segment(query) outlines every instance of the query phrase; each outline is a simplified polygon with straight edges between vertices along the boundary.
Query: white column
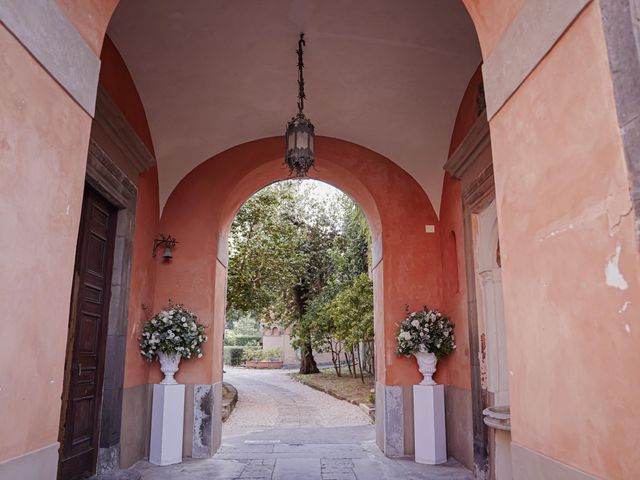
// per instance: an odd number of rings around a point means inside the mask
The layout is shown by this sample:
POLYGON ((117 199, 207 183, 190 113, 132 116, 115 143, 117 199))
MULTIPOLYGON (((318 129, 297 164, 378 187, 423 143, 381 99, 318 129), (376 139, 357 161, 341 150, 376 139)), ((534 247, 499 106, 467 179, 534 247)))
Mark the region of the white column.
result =
POLYGON ((185 386, 180 384, 173 385, 169 384, 155 384, 153 391, 152 420, 149 462, 158 465, 171 465, 182 461, 185 386))
POLYGON ((415 459, 417 463, 433 465, 443 463, 447 461, 445 420, 444 385, 413 385, 414 413, 415 459))

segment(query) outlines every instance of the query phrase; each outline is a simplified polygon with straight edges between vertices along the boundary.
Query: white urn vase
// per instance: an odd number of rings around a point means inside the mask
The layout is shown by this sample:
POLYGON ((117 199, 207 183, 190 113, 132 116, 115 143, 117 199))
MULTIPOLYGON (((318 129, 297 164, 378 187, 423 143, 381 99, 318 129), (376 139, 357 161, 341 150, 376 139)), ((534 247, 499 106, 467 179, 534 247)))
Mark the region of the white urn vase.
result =
POLYGON ((179 365, 181 358, 180 354, 171 355, 163 352, 158 352, 157 354, 159 359, 161 372, 165 375, 164 379, 160 383, 164 385, 174 385, 178 384, 174 377, 175 373, 179 370, 179 365))
POLYGON ((417 360, 418 366, 420 372, 424 377, 420 384, 421 385, 437 385, 437 383, 433 380, 432 376, 436 371, 437 357, 434 353, 426 352, 419 352, 414 354, 417 360))

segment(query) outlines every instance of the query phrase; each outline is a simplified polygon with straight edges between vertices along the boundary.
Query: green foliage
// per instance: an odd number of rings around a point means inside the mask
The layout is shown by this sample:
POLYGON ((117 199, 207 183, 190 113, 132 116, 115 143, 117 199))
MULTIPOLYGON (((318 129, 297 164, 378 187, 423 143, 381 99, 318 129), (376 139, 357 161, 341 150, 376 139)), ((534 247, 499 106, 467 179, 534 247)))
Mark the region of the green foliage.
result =
POLYGON ((243 361, 281 361, 281 353, 280 349, 276 348, 263 350, 262 348, 258 347, 248 347, 244 349, 243 361))
MULTIPOLYGON (((274 184, 258 192, 242 206, 232 224, 229 237, 229 263, 228 304, 232 312, 228 319, 238 337, 238 327, 244 315, 280 324, 284 328, 290 327, 293 347, 300 349, 303 357, 302 372, 306 362, 310 360, 309 371, 317 370, 310 350, 326 350, 337 346, 336 341, 347 342, 350 348, 373 336, 373 300, 371 284, 368 275, 371 242, 367 222, 360 209, 345 195, 319 195, 312 182, 287 181, 274 184)), ((228 344, 237 343, 236 339, 229 339, 228 344)), ((256 353, 248 350, 247 355, 256 353)))
POLYGON ((295 217, 295 184, 288 182, 282 182, 267 187, 250 198, 239 210, 231 226, 229 237, 229 263, 227 300, 229 309, 251 313, 260 318, 267 318, 275 307, 279 310, 288 290, 296 283, 300 271, 304 265, 304 259, 297 252, 301 240, 298 234, 298 223, 295 217))
POLYGON ((335 324, 335 336, 341 340, 347 349, 352 349, 357 347, 359 343, 373 339, 374 332, 373 317, 373 285, 367 274, 361 273, 352 284, 340 291, 329 305, 327 309, 335 324))
POLYGON ((257 318, 249 314, 243 313, 244 314, 239 314, 231 329, 235 335, 239 336, 254 337, 261 337, 261 332, 259 322, 257 318))
POLYGON ((244 350, 249 347, 235 346, 224 346, 224 365, 239 366, 243 363, 244 350))

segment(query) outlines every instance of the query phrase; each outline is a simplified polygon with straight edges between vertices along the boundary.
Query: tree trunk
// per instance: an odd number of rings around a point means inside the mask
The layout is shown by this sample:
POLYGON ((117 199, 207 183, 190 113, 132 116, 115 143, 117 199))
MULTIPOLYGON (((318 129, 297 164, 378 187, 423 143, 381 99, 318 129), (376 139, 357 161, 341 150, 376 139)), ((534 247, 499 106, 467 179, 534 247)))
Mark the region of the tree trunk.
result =
POLYGON ((302 374, 313 374, 320 373, 314 358, 310 339, 305 344, 302 350, 301 363, 299 373, 302 374))
POLYGON ((350 353, 350 357, 352 362, 353 368, 352 376, 353 378, 357 378, 357 372, 356 357, 355 352, 353 347, 352 346, 350 353))
POLYGON ((348 351, 346 349, 344 352, 344 356, 346 361, 350 376, 352 376, 352 369, 350 360, 348 355, 348 351))
POLYGON ((364 380, 363 367, 362 362, 363 362, 361 350, 361 345, 358 345, 357 349, 358 353, 358 362, 360 369, 360 375, 361 381, 364 385, 365 382, 364 380))
POLYGON ((332 341, 330 339, 329 343, 331 354, 333 366, 337 376, 341 376, 338 368, 338 361, 336 357, 336 352, 332 341))

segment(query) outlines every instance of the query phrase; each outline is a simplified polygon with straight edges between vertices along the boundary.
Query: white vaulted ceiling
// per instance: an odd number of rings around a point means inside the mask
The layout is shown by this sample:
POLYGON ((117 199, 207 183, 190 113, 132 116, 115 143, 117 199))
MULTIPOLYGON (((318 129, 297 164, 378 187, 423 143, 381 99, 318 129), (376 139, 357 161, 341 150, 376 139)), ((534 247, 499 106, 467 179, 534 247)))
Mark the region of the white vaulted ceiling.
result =
POLYGON ((315 125, 317 135, 334 137, 360 144, 393 160, 422 184, 438 213, 443 179, 442 165, 446 159, 455 118, 465 87, 481 59, 475 31, 461 0, 122 0, 114 15, 108 32, 125 60, 137 86, 147 114, 158 162, 161 206, 179 181, 201 162, 229 148, 251 140, 283 134, 286 122, 296 111, 297 78, 295 50, 299 31, 306 32, 305 73, 307 99, 305 111, 315 125))

